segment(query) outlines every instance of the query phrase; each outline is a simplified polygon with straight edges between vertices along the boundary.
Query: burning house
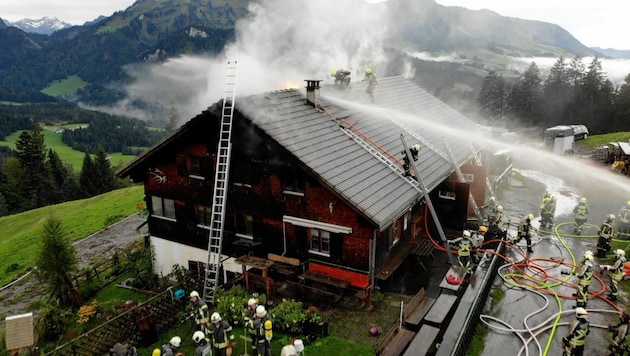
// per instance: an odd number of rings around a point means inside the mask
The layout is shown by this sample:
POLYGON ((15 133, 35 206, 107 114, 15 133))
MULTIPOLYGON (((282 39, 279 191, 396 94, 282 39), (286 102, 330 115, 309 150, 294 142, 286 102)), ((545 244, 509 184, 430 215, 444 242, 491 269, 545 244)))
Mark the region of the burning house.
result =
MULTIPOLYGON (((221 260, 222 282, 243 271, 237 259, 242 256, 256 256, 263 259, 272 254, 296 261, 304 272, 315 272, 346 283, 347 287, 369 292, 379 280, 388 278, 427 234, 435 234, 435 224, 427 212, 426 199, 431 198, 442 226, 459 235, 470 213, 469 196, 482 205, 488 194, 486 187, 487 168, 476 163, 470 139, 478 129, 475 123, 406 79, 399 77, 381 78, 374 105, 362 90, 338 91, 315 80, 307 81, 306 95, 298 89, 279 90, 236 99, 234 104, 228 186, 221 260), (403 169, 403 140, 410 146, 419 144, 421 149, 415 164, 419 169, 410 176, 403 169), (426 187, 430 197, 425 197, 419 183, 426 187), (460 168, 465 180, 455 174, 456 168, 460 168), (466 135, 450 136, 461 131, 466 135)), ((211 213, 222 107, 220 101, 187 122, 170 136, 137 158, 116 175, 144 183, 151 245, 155 253, 155 273, 168 274, 176 263, 197 272, 202 280, 207 261, 211 213)))

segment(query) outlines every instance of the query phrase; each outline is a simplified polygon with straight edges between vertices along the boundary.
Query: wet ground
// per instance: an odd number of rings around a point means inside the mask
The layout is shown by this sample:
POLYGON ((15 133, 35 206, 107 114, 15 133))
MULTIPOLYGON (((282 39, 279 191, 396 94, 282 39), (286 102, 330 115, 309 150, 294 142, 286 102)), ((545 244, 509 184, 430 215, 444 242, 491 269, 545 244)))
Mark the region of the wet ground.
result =
MULTIPOLYGON (((585 165, 552 165, 537 167, 530 161, 516 161, 516 169, 510 184, 496 195, 504 208, 510 221, 510 234, 514 235, 517 223, 528 213, 533 213, 536 217, 535 227, 539 220, 539 203, 545 191, 549 191, 559 199, 555 220, 557 230, 534 234, 534 252, 525 256, 518 248, 506 253, 506 265, 500 269, 495 285, 507 293, 498 305, 488 306, 482 319, 493 327, 485 339, 484 355, 562 355, 560 343, 568 328, 566 324, 574 320, 575 288, 567 284, 577 282, 576 278, 565 273, 570 271, 571 267, 560 265, 559 261, 572 262, 572 253, 578 263, 586 249, 596 252, 597 230, 607 213, 617 213, 622 205, 630 198, 630 194, 616 181, 617 177, 609 180, 607 171, 585 165), (582 236, 573 236, 573 208, 581 196, 587 197, 590 210, 589 223, 594 225, 585 227, 582 236), (532 287, 523 288, 524 284, 532 287)), ((626 305, 627 297, 621 292, 621 297, 617 304, 592 296, 587 305, 591 327, 584 355, 606 355, 611 334, 605 329, 607 325, 618 321, 618 310, 626 305)), ((601 277, 597 268, 590 290, 606 297, 609 279, 606 273, 601 277)), ((613 258, 603 259, 595 258, 594 266, 613 263, 613 258)), ((525 251, 525 240, 517 245, 525 251)))

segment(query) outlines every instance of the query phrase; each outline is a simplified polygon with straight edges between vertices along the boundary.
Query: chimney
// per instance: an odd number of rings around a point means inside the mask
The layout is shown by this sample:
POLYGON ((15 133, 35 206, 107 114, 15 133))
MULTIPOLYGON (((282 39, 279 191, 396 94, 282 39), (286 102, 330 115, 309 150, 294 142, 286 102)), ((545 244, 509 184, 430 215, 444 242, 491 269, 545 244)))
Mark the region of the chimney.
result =
POLYGON ((321 108, 320 99, 320 88, 319 83, 323 80, 304 80, 307 82, 306 91, 306 99, 307 103, 311 104, 316 108, 321 108))

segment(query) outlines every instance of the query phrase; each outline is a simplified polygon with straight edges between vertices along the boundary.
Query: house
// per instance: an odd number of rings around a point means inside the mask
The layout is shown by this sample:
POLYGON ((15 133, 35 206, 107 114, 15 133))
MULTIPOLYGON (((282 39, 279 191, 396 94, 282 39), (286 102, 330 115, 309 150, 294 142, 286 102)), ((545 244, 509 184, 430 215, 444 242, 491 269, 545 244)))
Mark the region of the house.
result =
MULTIPOLYGON (((307 271, 315 271, 345 281, 353 288, 368 289, 394 272, 417 241, 432 231, 435 235, 435 225, 427 213, 427 199, 431 199, 442 226, 460 235, 470 211, 468 200, 470 191, 480 205, 485 201, 487 168, 476 164, 471 149, 477 127, 475 123, 403 77, 380 78, 374 105, 361 89, 337 90, 331 85, 320 86, 320 80, 307 80, 306 94, 298 89, 279 90, 236 99, 232 130, 232 152, 229 167, 229 185, 222 245, 222 263, 225 280, 242 269, 235 259, 244 255, 265 257, 270 253, 297 259, 307 271), (402 170, 404 148, 401 133, 407 145, 421 144, 421 150, 416 164, 419 171, 416 178, 402 170), (460 182, 455 172, 455 165, 461 168, 466 182, 460 182), (430 195, 425 198, 419 183, 423 183, 430 195)), ((151 245, 154 249, 156 274, 168 274, 176 263, 198 272, 201 279, 208 256, 208 241, 218 137, 222 106, 219 102, 186 123, 170 136, 147 151, 117 173, 117 177, 129 177, 135 182, 144 182, 151 245)))

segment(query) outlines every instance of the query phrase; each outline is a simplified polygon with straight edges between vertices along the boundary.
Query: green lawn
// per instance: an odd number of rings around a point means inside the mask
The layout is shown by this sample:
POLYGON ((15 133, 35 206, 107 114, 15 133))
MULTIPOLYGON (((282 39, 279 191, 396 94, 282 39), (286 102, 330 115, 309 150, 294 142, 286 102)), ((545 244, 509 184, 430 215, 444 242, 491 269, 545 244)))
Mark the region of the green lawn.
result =
MULTIPOLYGON (((61 133, 54 132, 57 127, 74 128, 81 126, 81 124, 70 124, 72 125, 54 126, 43 126, 42 131, 44 135, 47 149, 53 149, 60 157, 63 162, 72 166, 76 172, 81 172, 85 152, 75 150, 63 143, 61 139, 61 133)), ((119 152, 111 154, 110 163, 111 167, 120 167, 132 161, 137 156, 131 155, 125 155, 119 152)), ((0 141, 0 146, 8 146, 15 150, 15 144, 19 138, 21 131, 18 131, 6 137, 5 141, 0 141)), ((96 157, 93 153, 92 158, 96 157)))
POLYGON ((630 132, 617 132, 613 133, 589 136, 589 135, 587 139, 582 141, 576 141, 579 142, 584 142, 584 144, 592 148, 596 148, 600 145, 618 141, 623 142, 628 142, 630 139, 630 132))
POLYGON ((76 75, 74 75, 61 80, 57 80, 52 82, 45 88, 40 91, 43 93, 52 96, 57 97, 62 96, 66 96, 75 93, 79 89, 84 87, 90 83, 84 81, 83 79, 76 75))
POLYGON ((118 220, 133 214, 137 211, 136 204, 142 202, 144 190, 142 186, 138 185, 117 190, 94 197, 50 206, 8 216, 0 217, 0 226, 2 226, 2 237, 0 241, 0 267, 0 285, 5 285, 32 267, 37 253, 37 249, 43 224, 48 217, 52 215, 61 220, 68 237, 73 241, 83 238, 101 230, 114 220, 118 220))

